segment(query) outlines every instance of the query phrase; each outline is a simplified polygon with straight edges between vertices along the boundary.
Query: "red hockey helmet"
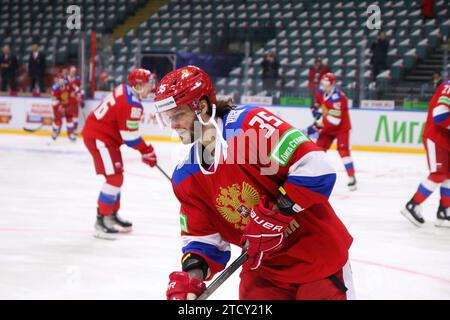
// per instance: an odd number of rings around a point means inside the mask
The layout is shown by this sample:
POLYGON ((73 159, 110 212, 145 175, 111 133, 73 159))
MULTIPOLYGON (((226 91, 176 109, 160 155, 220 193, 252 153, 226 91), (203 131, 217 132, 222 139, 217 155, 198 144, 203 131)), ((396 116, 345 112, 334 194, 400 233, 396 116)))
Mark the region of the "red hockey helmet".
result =
POLYGON ((138 84, 144 84, 149 83, 150 79, 151 73, 150 71, 142 68, 135 68, 128 74, 128 78, 127 79, 130 86, 134 87, 138 84))
POLYGON ((216 93, 209 75, 201 69, 195 66, 186 66, 169 73, 160 81, 156 88, 155 105, 157 112, 162 112, 187 104, 194 112, 198 112, 200 107, 200 100, 205 96, 211 104, 217 104, 216 93))
POLYGON ((321 84, 324 86, 335 86, 336 82, 336 77, 334 74, 334 73, 329 72, 325 74, 324 74, 321 79, 321 84))

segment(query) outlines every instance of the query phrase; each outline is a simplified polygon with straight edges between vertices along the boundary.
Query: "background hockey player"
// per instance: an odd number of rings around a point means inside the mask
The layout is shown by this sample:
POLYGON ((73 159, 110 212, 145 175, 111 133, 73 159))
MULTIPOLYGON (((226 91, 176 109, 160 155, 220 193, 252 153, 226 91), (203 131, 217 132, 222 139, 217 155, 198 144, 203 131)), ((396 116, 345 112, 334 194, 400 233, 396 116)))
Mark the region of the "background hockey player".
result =
POLYGON ((348 108, 348 101, 343 91, 339 90, 336 86, 336 76, 332 73, 327 73, 322 77, 320 87, 317 91, 316 98, 312 110, 313 116, 315 119, 315 123, 307 129, 308 135, 313 135, 318 133, 316 144, 325 150, 330 148, 334 140, 337 140, 337 150, 344 164, 347 173, 349 177, 349 181, 348 186, 350 190, 356 190, 356 184, 355 171, 350 151, 350 134, 351 126, 348 108))
POLYGON ((77 69, 74 65, 69 68, 67 79, 71 88, 70 103, 73 119, 74 130, 76 131, 78 127, 79 108, 84 108, 84 93, 81 87, 81 80, 77 73, 77 69))
POLYGON ((186 160, 175 169, 172 180, 174 192, 181 204, 180 217, 183 243, 182 270, 171 273, 166 294, 168 299, 192 299, 200 295, 205 289, 205 283, 225 267, 230 258, 230 244, 241 246, 245 241, 249 242, 249 257, 243 266, 239 291, 239 299, 346 299, 352 297, 351 272, 348 260, 348 251, 353 239, 335 213, 328 200, 335 182, 336 175, 324 152, 299 131, 263 108, 247 106, 236 108, 227 102, 217 101, 215 90, 208 75, 202 70, 192 65, 168 73, 156 87, 155 106, 162 121, 175 130, 184 144, 194 143, 186 160))
POLYGON ((429 105, 427 120, 423 134, 423 142, 427 155, 428 165, 430 172, 426 180, 421 183, 412 198, 401 211, 404 216, 417 226, 421 226, 425 221, 422 215, 421 203, 425 201, 440 184, 440 203, 437 212, 436 226, 441 226, 450 227, 450 81, 444 81, 437 89, 429 105))
POLYGON ((93 157, 96 173, 105 176, 106 181, 103 186, 98 199, 97 218, 95 226, 95 237, 107 239, 115 239, 118 232, 130 232, 133 224, 119 217, 118 212, 120 205, 120 192, 123 181, 123 164, 120 147, 124 143, 128 146, 137 150, 142 154, 142 161, 152 167, 156 165, 157 159, 152 145, 147 145, 139 133, 139 124, 143 115, 142 99, 147 97, 152 88, 150 81, 150 71, 143 69, 133 69, 128 76, 128 84, 121 84, 108 96, 101 103, 96 109, 91 112, 86 121, 82 134, 85 145, 93 157))
POLYGON ((62 74, 58 74, 55 78, 55 82, 53 86, 51 91, 52 99, 52 105, 54 117, 52 127, 52 139, 56 140, 60 133, 61 132, 62 122, 65 117, 66 121, 67 133, 69 139, 72 141, 76 140, 72 118, 72 111, 70 103, 70 97, 72 89, 67 80, 62 74))

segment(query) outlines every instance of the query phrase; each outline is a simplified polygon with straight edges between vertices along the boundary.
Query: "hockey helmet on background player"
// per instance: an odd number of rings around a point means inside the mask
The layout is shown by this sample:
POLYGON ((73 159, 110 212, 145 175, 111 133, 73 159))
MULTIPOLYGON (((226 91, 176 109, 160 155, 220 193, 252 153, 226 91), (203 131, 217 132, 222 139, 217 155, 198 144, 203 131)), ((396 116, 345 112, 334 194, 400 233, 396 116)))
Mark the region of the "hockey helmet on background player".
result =
POLYGON ((134 68, 128 75, 127 81, 130 86, 138 93, 141 94, 144 90, 144 86, 137 90, 137 85, 148 85, 152 90, 151 85, 151 72, 148 70, 141 68, 134 68))
POLYGON ((320 83, 322 87, 334 87, 336 84, 336 77, 334 73, 330 72, 324 74, 321 79, 320 83))
POLYGON ((216 92, 209 76, 205 71, 195 66, 186 66, 168 73, 160 82, 156 88, 155 101, 155 106, 158 112, 163 112, 187 104, 196 114, 200 112, 200 100, 204 97, 208 98, 209 103, 213 105, 217 104, 216 92))

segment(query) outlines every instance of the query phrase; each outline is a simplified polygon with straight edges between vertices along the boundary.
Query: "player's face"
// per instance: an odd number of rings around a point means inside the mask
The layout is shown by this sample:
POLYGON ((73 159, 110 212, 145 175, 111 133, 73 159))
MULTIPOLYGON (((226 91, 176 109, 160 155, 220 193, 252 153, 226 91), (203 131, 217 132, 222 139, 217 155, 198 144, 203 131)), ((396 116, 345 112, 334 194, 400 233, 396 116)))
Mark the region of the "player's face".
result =
POLYGON ((182 141, 183 144, 189 144, 194 142, 194 125, 196 118, 195 114, 188 105, 183 105, 183 106, 164 112, 164 116, 170 124, 170 127, 175 130, 182 141))

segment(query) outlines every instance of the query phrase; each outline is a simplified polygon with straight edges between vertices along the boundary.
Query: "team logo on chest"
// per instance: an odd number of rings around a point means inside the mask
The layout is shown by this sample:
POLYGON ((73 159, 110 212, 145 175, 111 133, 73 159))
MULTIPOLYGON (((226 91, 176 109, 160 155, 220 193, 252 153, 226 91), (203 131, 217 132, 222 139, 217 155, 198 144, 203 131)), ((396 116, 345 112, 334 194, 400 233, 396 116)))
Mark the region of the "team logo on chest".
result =
POLYGON ((244 181, 242 185, 236 184, 224 188, 220 188, 218 196, 216 200, 216 207, 224 219, 233 224, 236 229, 243 230, 249 221, 249 215, 253 207, 258 203, 260 196, 256 189, 244 181))

